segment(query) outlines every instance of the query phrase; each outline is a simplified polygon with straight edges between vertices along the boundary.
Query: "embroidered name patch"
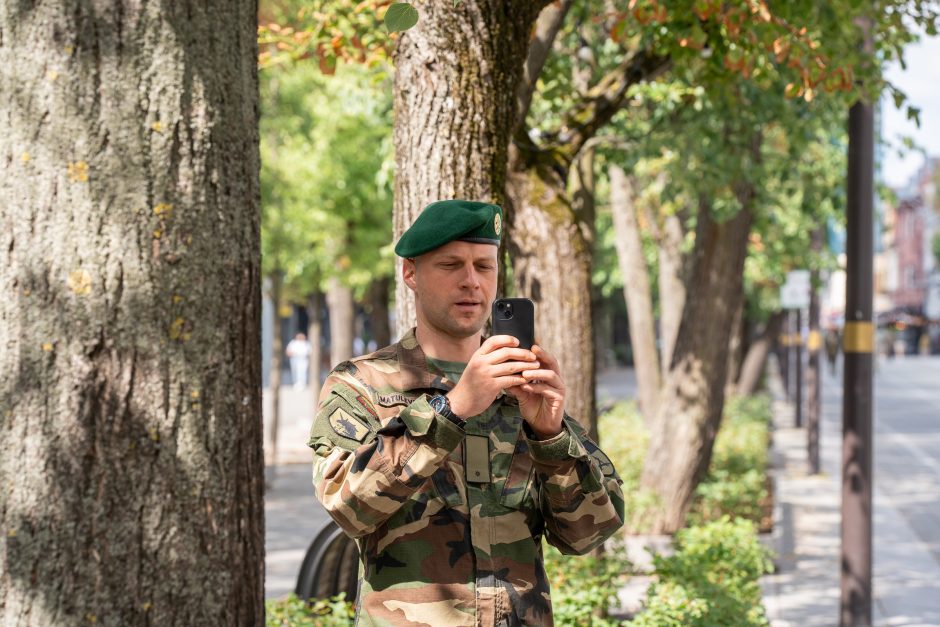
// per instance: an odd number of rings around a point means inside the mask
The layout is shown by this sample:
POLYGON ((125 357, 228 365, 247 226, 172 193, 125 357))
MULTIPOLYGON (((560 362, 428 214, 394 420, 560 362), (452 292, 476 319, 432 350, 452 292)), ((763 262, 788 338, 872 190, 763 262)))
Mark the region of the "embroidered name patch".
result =
POLYGON ((410 405, 414 400, 400 393, 394 393, 392 394, 378 394, 378 400, 379 404, 384 407, 389 407, 397 405, 410 405))
POLYGON ((334 431, 339 435, 345 438, 362 442, 370 430, 342 408, 338 408, 330 414, 329 422, 334 431))

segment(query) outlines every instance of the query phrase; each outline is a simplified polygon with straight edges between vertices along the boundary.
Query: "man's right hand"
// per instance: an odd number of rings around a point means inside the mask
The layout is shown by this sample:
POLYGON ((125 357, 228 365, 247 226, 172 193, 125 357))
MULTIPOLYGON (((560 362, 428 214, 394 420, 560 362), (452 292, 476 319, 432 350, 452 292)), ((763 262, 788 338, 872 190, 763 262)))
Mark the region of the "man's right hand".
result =
POLYGON ((467 419, 484 411, 502 390, 529 382, 520 375, 522 371, 539 368, 540 366, 533 352, 527 349, 517 348, 519 342, 515 337, 507 335, 498 335, 488 338, 472 356, 459 380, 458 384, 447 394, 451 409, 460 418, 467 419))

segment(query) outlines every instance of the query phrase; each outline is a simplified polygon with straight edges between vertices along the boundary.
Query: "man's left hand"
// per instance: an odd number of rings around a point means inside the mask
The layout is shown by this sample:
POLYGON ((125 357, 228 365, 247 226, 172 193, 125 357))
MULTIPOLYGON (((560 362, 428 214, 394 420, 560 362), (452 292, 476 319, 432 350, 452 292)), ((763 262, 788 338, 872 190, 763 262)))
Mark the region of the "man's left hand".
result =
POLYGON ((540 369, 525 370, 521 373, 527 383, 508 388, 507 392, 511 394, 518 400, 521 415, 539 439, 548 439, 562 432, 562 424, 566 391, 557 360, 540 346, 533 345, 532 350, 541 365, 540 369))

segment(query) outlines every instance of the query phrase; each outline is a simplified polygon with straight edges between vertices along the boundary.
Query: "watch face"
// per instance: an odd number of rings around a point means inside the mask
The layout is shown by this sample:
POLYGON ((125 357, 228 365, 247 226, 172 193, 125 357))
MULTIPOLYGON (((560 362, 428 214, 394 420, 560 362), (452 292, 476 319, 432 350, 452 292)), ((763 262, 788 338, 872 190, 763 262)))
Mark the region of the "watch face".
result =
POLYGON ((438 395, 431 398, 429 404, 435 411, 439 413, 445 408, 446 404, 446 400, 442 395, 438 395))

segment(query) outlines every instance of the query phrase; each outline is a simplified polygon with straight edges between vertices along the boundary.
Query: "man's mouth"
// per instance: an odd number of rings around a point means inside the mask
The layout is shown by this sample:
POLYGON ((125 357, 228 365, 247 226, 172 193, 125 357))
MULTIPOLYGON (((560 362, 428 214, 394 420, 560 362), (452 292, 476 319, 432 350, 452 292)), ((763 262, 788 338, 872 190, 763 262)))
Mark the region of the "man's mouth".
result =
POLYGON ((470 309, 479 306, 480 302, 479 301, 465 300, 457 301, 456 304, 459 308, 464 309, 470 309))

